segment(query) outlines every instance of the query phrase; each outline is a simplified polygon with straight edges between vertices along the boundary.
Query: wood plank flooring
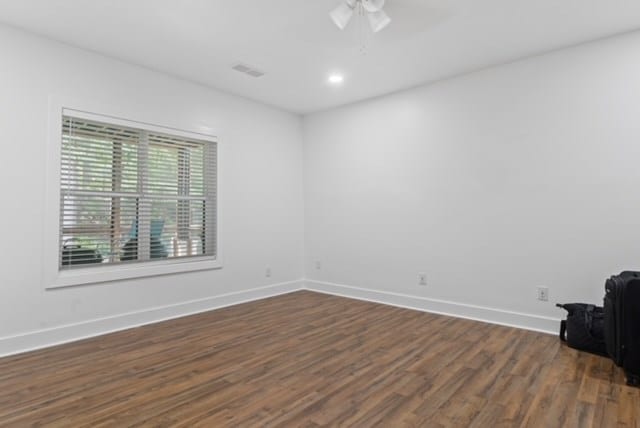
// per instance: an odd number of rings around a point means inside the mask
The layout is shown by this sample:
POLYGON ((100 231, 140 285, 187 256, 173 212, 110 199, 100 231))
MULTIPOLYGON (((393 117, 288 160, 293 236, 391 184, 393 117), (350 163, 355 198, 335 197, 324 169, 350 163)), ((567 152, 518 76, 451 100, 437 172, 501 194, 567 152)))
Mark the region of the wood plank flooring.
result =
POLYGON ((566 348, 553 336, 304 291, 129 330, 0 360, 0 426, 109 427, 152 426, 205 427, 242 427, 265 426, 306 427, 330 426, 433 427, 610 427, 638 427, 640 422, 640 389, 625 387, 623 376, 610 360, 566 348))

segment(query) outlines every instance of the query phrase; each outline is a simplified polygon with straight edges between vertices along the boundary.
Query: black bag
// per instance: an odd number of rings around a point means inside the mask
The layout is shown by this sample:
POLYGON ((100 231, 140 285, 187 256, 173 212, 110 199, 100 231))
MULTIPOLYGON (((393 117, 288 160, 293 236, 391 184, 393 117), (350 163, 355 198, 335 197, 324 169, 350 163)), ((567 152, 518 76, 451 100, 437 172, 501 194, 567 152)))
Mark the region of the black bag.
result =
POLYGON ((606 346, 609 355, 617 365, 624 368, 628 386, 640 386, 640 272, 625 271, 608 279, 605 284, 605 293, 604 303, 605 317, 604 322, 606 346))
POLYGON ((64 243, 63 247, 61 264, 64 266, 90 264, 102 263, 103 259, 100 253, 96 250, 82 247, 78 244, 72 244, 70 240, 64 243))
POLYGON ((557 304, 557 306, 567 310, 568 314, 566 320, 561 321, 560 335, 560 339, 568 344, 569 347, 580 350, 603 356, 608 356, 604 336, 604 317, 603 308, 588 304, 578 303, 572 303, 570 304, 557 304))

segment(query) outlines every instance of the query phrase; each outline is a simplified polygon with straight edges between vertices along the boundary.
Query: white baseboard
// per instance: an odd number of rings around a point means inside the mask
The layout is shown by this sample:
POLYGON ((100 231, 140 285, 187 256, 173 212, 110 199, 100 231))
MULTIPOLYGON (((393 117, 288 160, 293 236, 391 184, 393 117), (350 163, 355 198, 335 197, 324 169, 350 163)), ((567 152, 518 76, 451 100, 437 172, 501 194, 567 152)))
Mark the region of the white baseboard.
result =
POLYGON ((551 334, 557 334, 559 327, 560 320, 553 318, 492 308, 459 303, 391 292, 363 288, 312 280, 305 280, 305 289, 312 291, 351 298, 411 309, 438 314, 479 321, 551 334))
POLYGON ((12 355, 75 341, 163 321, 209 311, 216 309, 306 289, 312 291, 444 315, 552 334, 557 334, 559 319, 498 309, 427 298, 423 297, 363 288, 312 280, 297 280, 190 301, 71 324, 0 338, 0 357, 12 355))
POLYGON ((208 311, 247 302, 266 298, 301 290, 304 285, 303 279, 256 288, 190 301, 102 318, 30 332, 12 336, 0 338, 0 357, 17 354, 110 333, 140 326, 208 311))

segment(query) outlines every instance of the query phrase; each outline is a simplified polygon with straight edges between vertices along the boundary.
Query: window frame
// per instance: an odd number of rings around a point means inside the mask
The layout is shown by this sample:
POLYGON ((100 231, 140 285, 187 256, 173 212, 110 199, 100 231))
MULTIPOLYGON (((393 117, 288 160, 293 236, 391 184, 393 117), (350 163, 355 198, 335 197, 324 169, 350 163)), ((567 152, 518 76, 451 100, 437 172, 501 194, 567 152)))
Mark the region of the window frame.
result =
POLYGON ((48 146, 46 164, 46 176, 43 259, 43 281, 45 289, 51 289, 162 275, 222 268, 220 220, 220 179, 221 173, 220 138, 210 133, 210 127, 206 132, 190 131, 152 124, 141 120, 121 118, 133 116, 129 114, 116 114, 94 113, 96 111, 105 112, 107 108, 95 106, 91 108, 85 105, 81 107, 76 103, 63 102, 51 96, 49 112, 48 146), (216 144, 217 167, 216 171, 215 228, 215 256, 202 256, 191 258, 178 258, 147 261, 129 264, 118 264, 59 270, 60 228, 61 165, 63 115, 103 122, 191 139, 195 139, 216 144))

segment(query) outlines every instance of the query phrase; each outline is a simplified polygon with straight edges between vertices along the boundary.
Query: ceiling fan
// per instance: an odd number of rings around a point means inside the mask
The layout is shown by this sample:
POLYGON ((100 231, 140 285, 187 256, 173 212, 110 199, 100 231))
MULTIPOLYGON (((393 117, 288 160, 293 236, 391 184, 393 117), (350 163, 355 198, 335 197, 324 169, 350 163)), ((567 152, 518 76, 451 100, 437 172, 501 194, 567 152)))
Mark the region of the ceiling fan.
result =
POLYGON ((391 21, 390 17, 382 10, 386 0, 344 0, 344 2, 333 10, 329 14, 334 23, 342 30, 347 26, 355 12, 363 16, 366 15, 373 32, 378 32, 387 26, 391 21))

